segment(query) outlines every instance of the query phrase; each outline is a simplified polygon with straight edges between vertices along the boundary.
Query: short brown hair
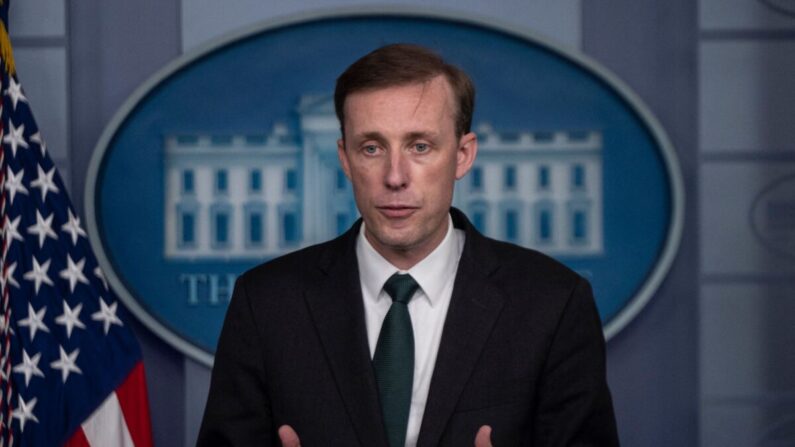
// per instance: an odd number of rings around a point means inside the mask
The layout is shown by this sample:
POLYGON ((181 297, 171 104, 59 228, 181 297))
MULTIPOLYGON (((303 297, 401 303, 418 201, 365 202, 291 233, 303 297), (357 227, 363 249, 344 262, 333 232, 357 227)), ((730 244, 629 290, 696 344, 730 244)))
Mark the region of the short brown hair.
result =
POLYGON ((337 79, 334 98, 336 114, 340 122, 341 129, 344 138, 344 104, 347 97, 352 93, 395 86, 426 82, 440 75, 444 75, 452 88, 458 106, 455 118, 455 130, 458 137, 470 131, 474 106, 475 89, 471 80, 467 74, 457 67, 447 63, 436 53, 419 45, 407 44, 391 44, 374 50, 353 63, 337 79))

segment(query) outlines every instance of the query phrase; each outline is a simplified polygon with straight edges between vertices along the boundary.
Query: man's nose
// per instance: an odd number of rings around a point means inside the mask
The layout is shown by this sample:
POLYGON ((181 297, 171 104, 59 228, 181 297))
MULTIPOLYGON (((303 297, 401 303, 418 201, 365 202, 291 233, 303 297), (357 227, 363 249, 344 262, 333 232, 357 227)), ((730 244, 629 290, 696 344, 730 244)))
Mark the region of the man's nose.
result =
POLYGON ((390 189, 401 189, 406 187, 409 182, 408 160, 402 150, 394 150, 389 152, 385 176, 385 185, 390 189))

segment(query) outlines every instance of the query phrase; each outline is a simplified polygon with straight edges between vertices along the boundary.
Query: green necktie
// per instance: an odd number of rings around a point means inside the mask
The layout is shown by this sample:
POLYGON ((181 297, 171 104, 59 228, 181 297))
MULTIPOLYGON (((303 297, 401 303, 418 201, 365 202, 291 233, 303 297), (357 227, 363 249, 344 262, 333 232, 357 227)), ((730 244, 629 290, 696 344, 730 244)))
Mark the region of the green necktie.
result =
POLYGON ((414 340, 411 320, 407 305, 419 286, 410 275, 396 273, 385 282, 384 289, 393 300, 392 304, 383 322, 373 359, 373 363, 387 436, 390 447, 404 447, 406 434, 411 402, 414 366, 414 340))

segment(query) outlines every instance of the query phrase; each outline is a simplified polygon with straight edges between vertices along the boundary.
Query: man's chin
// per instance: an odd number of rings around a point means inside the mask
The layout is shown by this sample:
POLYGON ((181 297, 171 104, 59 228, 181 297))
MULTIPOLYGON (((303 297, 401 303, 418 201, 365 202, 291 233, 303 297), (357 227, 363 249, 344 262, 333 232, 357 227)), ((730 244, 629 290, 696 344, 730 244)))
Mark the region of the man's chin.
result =
POLYGON ((405 251, 409 250, 416 245, 416 241, 410 238, 404 237, 398 237, 393 236, 389 237, 385 237, 378 240, 379 244, 387 248, 391 249, 395 251, 405 251))
POLYGON ((371 244, 375 245, 395 251, 407 251, 417 245, 416 237, 409 231, 398 231, 394 229, 390 229, 386 231, 379 229, 379 231, 368 231, 371 244))

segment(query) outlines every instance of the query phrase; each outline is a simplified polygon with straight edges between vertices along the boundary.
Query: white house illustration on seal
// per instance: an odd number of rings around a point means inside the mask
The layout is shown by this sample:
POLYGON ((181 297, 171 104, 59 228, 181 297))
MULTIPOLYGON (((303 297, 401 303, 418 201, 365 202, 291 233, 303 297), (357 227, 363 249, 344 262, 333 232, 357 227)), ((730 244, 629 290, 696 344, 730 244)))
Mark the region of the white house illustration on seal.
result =
MULTIPOLYGON (((177 260, 225 260, 273 257, 288 251, 332 238, 346 230, 358 217, 350 185, 339 166, 336 149, 339 127, 330 95, 303 95, 298 103, 296 132, 279 122, 266 134, 236 135, 184 134, 166 136, 164 152, 165 258, 177 260)), ((552 255, 591 256, 603 254, 602 139, 599 131, 499 132, 486 123, 476 129, 479 139, 479 154, 473 170, 456 185, 454 205, 464 210, 475 225, 489 236, 542 250, 552 255)))

